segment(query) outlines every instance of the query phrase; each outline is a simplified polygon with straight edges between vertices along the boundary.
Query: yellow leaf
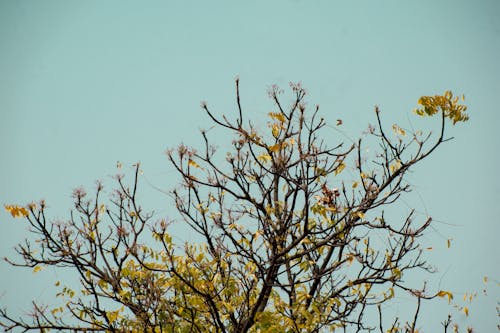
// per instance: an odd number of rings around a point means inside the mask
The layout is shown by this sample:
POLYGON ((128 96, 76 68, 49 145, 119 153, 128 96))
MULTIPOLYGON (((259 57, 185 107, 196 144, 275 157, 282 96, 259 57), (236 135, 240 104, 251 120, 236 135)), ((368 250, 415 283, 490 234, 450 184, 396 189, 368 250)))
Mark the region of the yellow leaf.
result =
POLYGON ((10 213, 14 218, 21 217, 27 217, 28 215, 28 210, 25 208, 20 206, 14 205, 4 205, 6 211, 10 213))
POLYGON ((352 188, 356 188, 358 186, 359 182, 355 181, 354 183, 353 181, 352 188))
POLYGON ((469 315, 469 311, 468 307, 464 307, 463 310, 463 311, 467 317, 469 315))
POLYGON ((38 265, 33 268, 33 273, 36 273, 42 270, 43 268, 42 266, 38 265))
POLYGON ((343 171, 345 167, 345 165, 343 162, 339 164, 336 168, 334 172, 335 175, 337 175, 343 171))
POLYGON ((277 113, 271 112, 270 111, 269 116, 272 118, 282 123, 283 122, 284 122, 286 118, 285 117, 282 113, 277 113))
POLYGON ((204 215, 205 214, 209 211, 208 207, 205 206, 204 203, 201 203, 196 206, 196 207, 199 212, 204 215))
POLYGON ((406 134, 405 130, 400 127, 396 124, 393 124, 392 127, 394 132, 399 135, 403 136, 407 135, 406 134))
POLYGON ((271 152, 275 153, 279 151, 280 151, 281 147, 281 145, 280 144, 277 144, 273 145, 268 147, 268 148, 271 152))
POLYGON ((397 159, 395 163, 390 165, 390 171, 393 173, 400 169, 402 165, 400 161, 398 160, 397 159))
POLYGON ((338 298, 332 298, 331 301, 338 307, 340 307, 342 303, 341 302, 338 298))
POLYGON ((264 163, 267 162, 273 161, 272 160, 271 156, 265 153, 262 154, 257 157, 257 159, 264 163))
POLYGON ((277 124, 273 124, 272 127, 272 134, 274 138, 278 138, 280 132, 280 128, 277 124))
POLYGON ((483 277, 483 281, 485 284, 488 283, 488 278, 489 277, 485 276, 483 277))
POLYGON ((254 239, 258 239, 260 235, 264 234, 264 231, 262 230, 258 230, 253 234, 252 238, 254 239))
POLYGON ((119 314, 122 310, 123 309, 119 309, 121 310, 113 311, 106 312, 106 315, 110 323, 113 323, 119 319, 119 314))
POLYGON ((451 292, 442 290, 440 291, 435 295, 442 298, 447 297, 448 299, 449 304, 453 298, 453 294, 451 292))
POLYGON ((400 270, 398 268, 394 268, 392 269, 393 277, 397 280, 399 280, 400 279, 402 274, 400 270))
MULTIPOLYGON (((391 286, 389 289, 389 295, 385 297, 387 298, 385 299, 390 299, 394 297, 395 293, 393 288, 391 286)), ((385 296, 385 293, 384 294, 385 296)))
POLYGON ((447 239, 447 248, 450 248, 451 244, 451 239, 447 239))
POLYGON ((188 165, 196 168, 200 168, 200 167, 196 162, 191 159, 188 160, 188 165))
POLYGON ((63 312, 63 308, 61 307, 57 307, 59 308, 55 308, 51 310, 52 315, 54 315, 58 313, 59 312, 63 313, 61 312, 63 312))

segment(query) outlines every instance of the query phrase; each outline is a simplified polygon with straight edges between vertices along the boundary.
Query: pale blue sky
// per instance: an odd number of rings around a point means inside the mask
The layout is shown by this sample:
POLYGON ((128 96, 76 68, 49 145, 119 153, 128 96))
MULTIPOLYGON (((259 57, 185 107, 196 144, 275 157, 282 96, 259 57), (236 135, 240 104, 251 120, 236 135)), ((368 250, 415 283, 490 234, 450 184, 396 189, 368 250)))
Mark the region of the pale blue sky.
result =
MULTIPOLYGON (((54 218, 65 218, 71 206, 71 190, 79 185, 92 186, 94 179, 102 179, 110 186, 117 159, 128 165, 141 160, 146 177, 154 185, 167 190, 179 181, 162 153, 181 142, 199 143, 198 129, 211 125, 199 108, 200 100, 206 100, 217 112, 230 114, 234 109, 234 76, 240 75, 243 105, 257 120, 271 110, 265 89, 274 82, 286 88, 289 81, 302 81, 310 93, 308 100, 311 105, 320 104, 324 116, 331 123, 342 117, 348 136, 357 137, 373 118, 373 105, 379 104, 389 127, 394 122, 406 126, 419 95, 441 93, 446 89, 465 94, 471 117, 470 122, 448 130, 456 139, 445 145, 411 175, 418 192, 407 204, 428 211, 437 221, 434 235, 429 235, 428 241, 437 243, 428 258, 441 269, 436 277, 442 287, 459 293, 483 290, 482 276, 490 276, 489 297, 479 297, 471 307, 471 319, 456 317, 483 332, 496 330, 495 304, 500 300, 500 263, 497 243, 500 230, 497 208, 500 201, 499 146, 497 131, 500 121, 498 102, 500 89, 500 1, 476 1, 208 1, 0 1, 0 203, 22 203, 43 198, 48 201, 54 218), (453 238, 452 249, 445 250, 446 238, 453 238)), ((36 275, 0 264, 0 303, 21 314, 33 298, 49 302, 52 296, 45 287, 57 272, 36 275)), ((0 255, 13 257, 12 247, 27 234, 26 226, 2 210, 0 214, 0 255)), ((164 215, 173 214, 171 200, 144 183, 145 205, 164 215)), ((430 326, 436 328, 441 319, 428 311, 430 326)), ((225 136, 219 136, 220 144, 224 144, 225 136)))

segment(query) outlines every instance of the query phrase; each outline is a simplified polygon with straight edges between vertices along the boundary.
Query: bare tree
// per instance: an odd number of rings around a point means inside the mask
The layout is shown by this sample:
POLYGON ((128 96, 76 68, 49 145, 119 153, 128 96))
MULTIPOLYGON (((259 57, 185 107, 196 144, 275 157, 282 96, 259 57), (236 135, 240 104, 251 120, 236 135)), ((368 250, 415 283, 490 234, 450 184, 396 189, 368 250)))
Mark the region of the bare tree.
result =
MULTIPOLYGON (((338 329, 351 332, 371 331, 416 332, 421 306, 424 300, 453 296, 448 291, 428 289, 424 283, 417 287, 408 285, 403 278, 415 270, 432 270, 425 260, 419 240, 432 223, 431 218, 420 218, 413 210, 397 219, 385 217, 384 208, 393 206, 411 187, 406 180, 409 170, 446 141, 445 126, 448 118, 454 123, 467 120, 466 109, 451 93, 421 97, 416 114, 423 116, 437 115, 441 123, 439 133, 409 133, 395 124, 390 134, 383 125, 379 108, 375 108, 376 127, 370 126, 366 134, 352 145, 325 142, 320 133, 327 123, 319 114, 319 106, 309 111, 304 101, 306 92, 300 84, 291 84, 293 99, 289 107, 283 103, 280 89, 274 85, 268 92, 276 111, 269 113, 268 130, 259 131, 254 123, 246 118, 240 102, 238 79, 236 85, 237 112, 235 120, 216 115, 204 102, 201 106, 216 126, 233 137, 231 150, 222 159, 206 131, 202 131, 203 147, 199 151, 183 145, 168 152, 168 158, 183 180, 172 193, 176 208, 189 228, 198 235, 199 242, 175 245, 168 230, 170 221, 152 221, 152 214, 141 209, 137 194, 139 176, 139 164, 131 185, 127 185, 121 175, 117 177, 118 187, 108 206, 101 201, 102 184, 98 184, 95 197, 88 200, 84 189, 74 190, 75 208, 67 222, 54 223, 47 220, 45 203, 5 207, 15 216, 25 217, 37 238, 35 248, 27 241, 16 249, 24 261, 11 264, 36 268, 44 266, 69 267, 80 275, 81 294, 61 284, 62 305, 51 309, 35 304, 32 318, 14 318, 4 310, 0 311, 1 323, 7 330, 141 331, 149 332, 320 332, 338 329), (382 305, 401 292, 413 297, 417 306, 409 318, 385 318, 382 305), (367 141, 381 148, 375 155, 366 155, 363 148, 367 141)), ((452 323, 449 318, 443 325, 445 332, 452 323)))

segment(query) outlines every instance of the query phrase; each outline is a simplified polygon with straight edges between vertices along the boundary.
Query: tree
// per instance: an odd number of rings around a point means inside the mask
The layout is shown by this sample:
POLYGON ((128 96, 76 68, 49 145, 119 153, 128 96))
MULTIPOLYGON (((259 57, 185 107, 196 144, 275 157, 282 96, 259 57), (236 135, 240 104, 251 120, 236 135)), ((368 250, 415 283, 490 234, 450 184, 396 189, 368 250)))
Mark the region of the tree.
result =
MULTIPOLYGON (((203 147, 200 151, 181 145, 166 155, 182 180, 180 186, 172 191, 175 207, 188 227, 198 235, 199 242, 175 245, 168 230, 172 221, 152 221, 153 213, 142 210, 138 196, 140 166, 135 164, 135 173, 131 183, 127 183, 123 175, 116 176, 117 187, 109 201, 102 198, 103 185, 98 183, 95 196, 89 199, 84 188, 75 189, 73 194, 75 206, 68 221, 50 222, 45 202, 4 206, 15 217, 22 217, 30 224, 35 244, 27 240, 16 248, 23 260, 18 262, 7 259, 12 265, 30 267, 36 271, 45 266, 73 269, 78 275, 80 290, 56 282, 62 304, 52 308, 35 303, 31 318, 15 318, 2 308, 0 324, 8 331, 46 330, 160 332, 318 332, 335 330, 354 331, 376 330, 394 332, 417 332, 421 302, 439 297, 452 298, 452 293, 442 290, 428 290, 425 283, 417 286, 409 285, 403 277, 416 270, 433 271, 425 259, 419 239, 432 224, 431 218, 422 219, 412 211, 400 219, 386 217, 385 209, 396 203, 412 187, 405 181, 409 171, 445 142, 445 125, 449 119, 454 124, 468 119, 465 106, 448 91, 441 95, 420 97, 416 115, 437 116, 441 124, 439 133, 408 132, 396 125, 392 126, 394 133, 388 133, 383 125, 379 108, 375 107, 376 127, 370 126, 365 136, 348 146, 341 142, 329 146, 320 136, 326 122, 319 115, 319 106, 309 111, 304 101, 306 92, 300 84, 290 84, 294 102, 287 108, 282 101, 282 91, 274 85, 268 92, 277 110, 269 114, 268 129, 260 132, 252 122, 246 120, 240 101, 239 83, 236 79, 236 100, 238 112, 234 121, 215 115, 204 102, 201 106, 215 125, 233 135, 232 148, 222 161, 206 130, 202 131, 203 147), (416 310, 407 318, 386 318, 382 306, 401 291, 415 298, 416 310), (367 156, 363 148, 368 141, 381 147, 377 154, 367 156)), ((443 323, 445 333, 451 324, 449 319, 443 323)))

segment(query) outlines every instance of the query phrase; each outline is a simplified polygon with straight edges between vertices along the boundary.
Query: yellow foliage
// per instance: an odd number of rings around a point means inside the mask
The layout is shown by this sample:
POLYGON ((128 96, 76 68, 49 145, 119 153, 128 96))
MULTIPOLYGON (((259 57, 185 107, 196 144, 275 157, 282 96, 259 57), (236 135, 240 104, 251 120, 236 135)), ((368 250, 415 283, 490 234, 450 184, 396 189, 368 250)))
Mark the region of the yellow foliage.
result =
POLYGON ((282 123, 283 123, 286 119, 283 113, 280 113, 270 112, 269 115, 271 118, 276 120, 282 123))
MULTIPOLYGON (((259 275, 263 269, 258 262, 241 261, 237 264, 245 268, 235 274, 231 273, 233 259, 236 254, 221 247, 209 252, 206 245, 200 246, 187 243, 183 255, 174 255, 172 237, 168 234, 156 230, 155 238, 167 245, 163 252, 142 244, 137 252, 146 255, 144 263, 135 259, 136 253, 114 271, 120 278, 116 284, 99 276, 99 270, 84 270, 84 278, 97 285, 103 294, 114 293, 115 299, 125 304, 145 296, 136 291, 147 284, 161 295, 166 295, 169 299, 165 304, 177 309, 175 315, 179 317, 179 332, 188 331, 183 329, 185 319, 200 327, 212 321, 212 310, 207 303, 207 298, 212 298, 216 304, 222 321, 229 324, 231 316, 240 315, 246 311, 245 304, 251 305, 256 303, 262 289, 259 275)), ((319 243, 315 235, 326 228, 335 232, 335 241, 349 243, 350 221, 365 219, 366 207, 347 207, 336 203, 334 198, 340 196, 338 189, 329 189, 324 182, 322 196, 314 196, 317 200, 310 208, 310 215, 298 210, 288 211, 285 202, 275 199, 271 202, 265 201, 257 209, 264 209, 265 213, 262 219, 264 229, 247 228, 245 220, 229 219, 224 226, 227 235, 238 239, 232 243, 247 253, 268 245, 271 232, 279 227, 285 213, 294 218, 298 216, 308 223, 294 228, 300 233, 307 227, 311 232, 297 244, 306 250, 317 251, 320 255, 331 248, 332 242, 319 243), (340 218, 336 214, 343 211, 348 216, 340 218), (315 249, 316 244, 322 245, 315 249)), ((316 331, 331 313, 343 313, 342 301, 346 301, 344 309, 348 308, 348 302, 341 293, 336 294, 336 298, 330 295, 322 296, 320 292, 311 297, 308 282, 301 282, 293 286, 296 290, 294 302, 287 303, 283 293, 273 290, 269 295, 269 306, 256 314, 254 326, 249 332, 284 332, 283 327, 291 327, 300 332, 316 331)), ((259 144, 261 154, 256 157, 262 163, 280 163, 280 154, 292 152, 295 139, 284 135, 284 125, 288 120, 283 113, 268 113, 272 119, 269 124, 275 138, 274 145, 267 145, 254 133, 240 133, 245 138, 259 144)), ((444 96, 422 97, 419 102, 423 109, 415 111, 421 115, 432 115, 440 111, 454 123, 467 120, 465 109, 449 91, 444 96)), ((221 199, 208 192, 207 201, 195 205, 196 211, 219 222, 224 210, 216 211, 211 203, 219 203, 221 199)), ((360 278, 346 282, 349 290, 356 300, 363 302, 373 287, 360 278)), ((317 263, 309 255, 289 259, 295 270, 305 274, 314 274, 317 263)), ((365 259, 359 254, 356 239, 354 253, 343 254, 345 266, 363 266, 365 259)), ((391 274, 393 283, 402 278, 402 269, 391 262, 391 256, 387 253, 385 266, 380 269, 391 274)), ((123 308, 101 314, 112 324, 127 322, 127 313, 123 308)), ((26 217, 36 208, 5 205, 5 209, 14 217, 26 217)), ((99 234, 96 224, 85 225, 86 236, 90 240, 95 240, 99 234)), ((384 301, 395 297, 394 285, 380 293, 376 290, 376 297, 383 295, 384 301)), ((335 161, 334 175, 340 174, 346 167, 342 156, 335 161)), ((360 172, 361 179, 352 183, 353 190, 361 185, 367 187, 365 179, 375 177, 360 172)), ((364 237, 363 242, 366 246, 366 259, 376 253, 370 246, 370 237, 364 237)), ((327 177, 329 172, 317 165, 313 168, 316 177, 327 177)), ((451 292, 440 290, 434 297, 447 298, 450 303, 454 296, 451 292)), ((275 238, 280 251, 289 240, 286 235, 275 238)), ((394 173, 404 165, 400 160, 394 160, 389 169, 394 173)), ((125 210, 134 221, 141 218, 139 209, 135 210, 125 210)), ((189 167, 202 168, 192 158, 182 159, 189 167)), ((407 132, 396 125, 392 126, 397 135, 405 136, 407 132)), ((254 182, 259 174, 250 172, 243 176, 254 182)), ((339 321, 329 326, 333 330, 347 325, 339 321)), ((71 297, 76 293, 66 287, 62 293, 71 297)), ((100 205, 97 212, 103 214, 107 211, 106 206, 100 205)), ((36 273, 44 267, 37 264, 32 270, 36 273)), ((468 316, 469 308, 458 308, 468 316)), ((61 308, 55 308, 52 314, 62 312, 61 308)), ((283 193, 294 185, 285 185, 283 193)), ((185 179, 196 179, 188 174, 185 179)), ((451 239, 447 239, 447 246, 450 247, 451 239)), ((134 327, 131 332, 140 331, 134 327)))
POLYGON ((52 315, 56 315, 59 311, 61 313, 63 312, 63 308, 62 307, 58 307, 51 310, 52 315))
POLYGON ((270 162, 272 159, 270 155, 265 153, 264 153, 260 155, 256 158, 260 161, 264 163, 266 162, 270 162))
POLYGON ((353 212, 352 215, 353 217, 357 217, 361 219, 364 219, 365 215, 363 212, 359 211, 355 212, 353 212))
POLYGON ((281 145, 279 144, 274 144, 276 145, 269 146, 269 150, 274 153, 275 153, 281 150, 281 145))
POLYGON ((464 307, 463 310, 464 313, 467 317, 469 315, 469 311, 468 307, 464 307))
POLYGON ((393 287, 389 287, 388 292, 389 293, 383 292, 383 295, 385 300, 392 299, 395 295, 394 289, 393 287))
POLYGON ((43 266, 38 265, 33 268, 33 273, 36 273, 42 270, 43 268, 43 266))
MULTIPOLYGON (((451 119, 454 124, 461 121, 467 121, 470 117, 464 112, 467 110, 467 106, 459 103, 459 97, 453 97, 452 91, 445 91, 444 95, 426 96, 421 96, 417 103, 422 106, 414 110, 417 115, 424 116, 432 116, 441 111, 445 117, 451 119)), ((463 94, 461 99, 464 100, 463 94)))
POLYGON ((277 138, 279 136, 280 130, 280 126, 276 125, 278 124, 273 124, 272 127, 272 133, 273 137, 277 138))
POLYGON ((397 268, 393 268, 392 270, 393 278, 397 280, 399 280, 400 279, 402 275, 401 271, 397 268))
POLYGON ((209 210, 203 202, 201 203, 197 205, 196 204, 196 208, 202 215, 206 214, 209 210))
POLYGON ((442 290, 440 291, 435 295, 442 298, 447 297, 448 299, 449 304, 453 298, 453 294, 451 292, 442 290))
POLYGON ((334 172, 335 175, 337 175, 343 171, 344 170, 346 165, 344 163, 340 163, 336 168, 334 172))
POLYGON ((106 312, 106 315, 111 324, 117 321, 120 317, 120 311, 121 313, 124 309, 123 305, 119 310, 114 311, 110 311, 106 312))
POLYGON ((404 136, 406 135, 406 131, 400 127, 396 124, 393 124, 392 127, 394 132, 399 135, 404 136))
POLYGON ((193 160, 191 159, 188 160, 188 165, 192 167, 199 168, 201 167, 193 160))
POLYGON ((16 205, 4 205, 6 211, 10 213, 14 218, 21 217, 27 217, 28 215, 28 211, 26 208, 16 205))
POLYGON ((402 165, 400 161, 398 160, 397 159, 395 163, 390 165, 390 169, 391 173, 393 173, 400 169, 402 165))

